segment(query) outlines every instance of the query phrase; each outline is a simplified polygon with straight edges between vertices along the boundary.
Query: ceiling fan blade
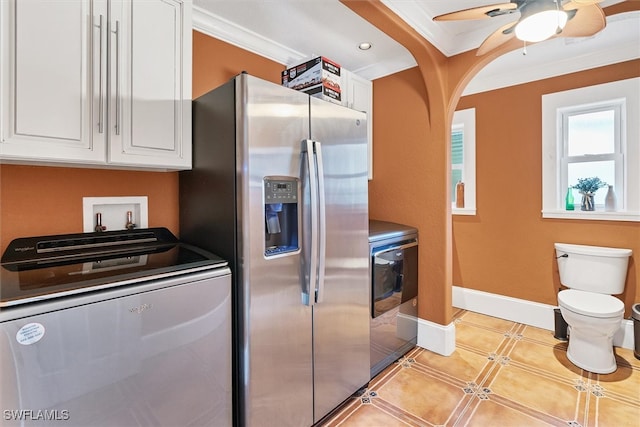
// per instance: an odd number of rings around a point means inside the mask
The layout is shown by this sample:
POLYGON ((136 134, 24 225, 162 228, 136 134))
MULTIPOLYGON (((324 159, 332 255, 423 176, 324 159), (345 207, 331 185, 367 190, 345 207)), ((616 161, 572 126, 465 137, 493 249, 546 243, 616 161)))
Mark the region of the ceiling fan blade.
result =
MULTIPOLYGON (((594 4, 587 6, 579 6, 576 8, 575 15, 569 20, 559 36, 562 37, 586 37, 594 35, 606 27, 606 18, 604 12, 601 7, 594 3, 594 4)), ((574 0, 563 7, 569 12, 574 10, 572 7, 572 3, 576 3, 576 0, 574 0)))
POLYGON ((515 12, 519 6, 516 3, 510 2, 508 3, 502 3, 467 9, 440 15, 433 18, 434 21, 470 20, 483 19, 489 18, 496 16, 515 12))
POLYGON ((515 37, 515 32, 512 30, 516 23, 510 23, 503 26, 497 30, 487 37, 479 47, 476 53, 476 56, 481 56, 494 49, 502 45, 510 40, 515 37))
POLYGON ((599 3, 603 1, 604 0, 573 0, 571 1, 580 5, 590 5, 599 3))

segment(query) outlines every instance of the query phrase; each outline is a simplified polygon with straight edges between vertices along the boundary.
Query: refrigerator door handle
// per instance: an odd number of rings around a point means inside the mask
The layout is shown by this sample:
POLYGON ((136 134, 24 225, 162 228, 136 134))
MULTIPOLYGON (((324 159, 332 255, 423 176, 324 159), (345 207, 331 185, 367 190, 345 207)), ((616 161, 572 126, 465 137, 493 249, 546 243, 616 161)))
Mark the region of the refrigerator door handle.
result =
POLYGON ((318 207, 319 219, 318 238, 319 242, 318 249, 318 270, 316 298, 316 303, 320 303, 323 301, 326 257, 326 214, 325 195, 324 170, 322 156, 322 143, 317 141, 314 143, 315 151, 315 155, 317 164, 318 188, 318 207))
POLYGON ((310 234, 310 242, 309 267, 309 281, 307 289, 309 297, 305 301, 306 305, 313 306, 316 300, 315 291, 317 281, 318 261, 318 245, 317 241, 318 235, 318 194, 317 171, 314 152, 314 142, 308 139, 303 141, 303 152, 306 156, 307 169, 309 174, 310 202, 311 229, 310 234))

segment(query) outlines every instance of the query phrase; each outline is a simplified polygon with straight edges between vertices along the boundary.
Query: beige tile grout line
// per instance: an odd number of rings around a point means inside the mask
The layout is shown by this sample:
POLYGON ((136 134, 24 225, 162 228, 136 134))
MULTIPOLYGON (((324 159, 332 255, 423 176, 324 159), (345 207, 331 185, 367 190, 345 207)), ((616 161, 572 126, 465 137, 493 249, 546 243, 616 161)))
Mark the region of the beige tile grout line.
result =
MULTIPOLYGON (((505 339, 499 348, 496 353, 496 359, 494 362, 496 368, 490 372, 491 375, 486 377, 482 384, 489 386, 482 389, 489 390, 489 399, 501 405, 526 415, 537 420, 553 425, 566 426, 568 421, 547 414, 521 404, 516 401, 503 396, 492 394, 490 386, 499 374, 503 366, 512 364, 521 368, 522 364, 512 362, 509 357, 516 345, 522 338, 526 325, 516 323, 513 328, 505 333, 505 339)), ((477 409, 479 402, 474 409, 474 414, 477 409)), ((466 422, 471 420, 470 416, 466 422)))

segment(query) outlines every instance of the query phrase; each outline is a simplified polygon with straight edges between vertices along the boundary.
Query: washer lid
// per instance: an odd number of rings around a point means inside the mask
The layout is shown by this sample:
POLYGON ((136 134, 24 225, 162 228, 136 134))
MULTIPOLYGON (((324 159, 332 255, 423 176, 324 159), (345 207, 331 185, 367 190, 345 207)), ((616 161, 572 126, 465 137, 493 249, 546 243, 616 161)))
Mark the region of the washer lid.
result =
POLYGON ((610 295, 600 294, 571 289, 558 292, 558 299, 559 305, 564 307, 569 310, 576 313, 592 317, 603 318, 607 318, 619 316, 624 313, 624 305, 622 301, 617 298, 610 295))
POLYGON ((226 266, 227 262, 208 252, 181 242, 165 227, 156 228, 26 237, 13 239, 0 260, 0 310, 6 307, 117 287, 138 284, 162 278, 166 278, 226 266))

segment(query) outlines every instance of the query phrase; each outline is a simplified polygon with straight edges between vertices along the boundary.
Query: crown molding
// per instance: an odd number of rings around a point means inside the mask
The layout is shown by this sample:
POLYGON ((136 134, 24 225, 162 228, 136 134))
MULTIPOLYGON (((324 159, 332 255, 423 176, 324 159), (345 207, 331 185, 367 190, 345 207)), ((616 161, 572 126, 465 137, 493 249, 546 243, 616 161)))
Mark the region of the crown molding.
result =
MULTIPOLYGON (((628 43, 604 50, 592 51, 581 55, 539 62, 523 61, 519 51, 514 51, 497 59, 475 76, 465 89, 462 95, 467 95, 515 85, 630 60, 640 57, 640 50, 637 43, 628 43)), ((193 29, 281 64, 285 66, 302 62, 308 59, 308 55, 285 46, 194 5, 193 10, 193 29)), ((398 57, 367 65, 351 71, 364 78, 372 80, 411 68, 417 65, 413 57, 398 57)), ((449 37, 434 24, 429 31, 418 31, 446 55, 462 51, 467 48, 458 46, 454 49, 455 37, 449 37), (433 40, 441 41, 434 44, 433 40)), ((411 10, 410 16, 399 16, 415 28, 411 21, 429 22, 433 24, 423 9, 414 2, 402 2, 404 10, 411 10)), ((609 23, 632 18, 637 19, 638 13, 624 16, 613 16, 608 18, 609 23)), ((533 58, 538 45, 533 45, 528 48, 530 52, 529 57, 533 58)), ((578 44, 582 41, 567 39, 566 44, 578 44)), ((386 4, 392 4, 395 0, 382 0, 386 4)), ((466 39, 473 39, 468 32, 466 39)))
POLYGON ((351 71, 361 77, 369 80, 373 80, 387 76, 417 66, 417 64, 412 55, 407 58, 397 58, 386 60, 383 62, 373 63, 368 65, 351 71))
MULTIPOLYGON (((260 35, 197 6, 193 6, 193 29, 200 32, 233 45, 284 65, 296 64, 308 60, 309 56, 260 35)), ((384 62, 374 63, 351 71, 366 79, 372 80, 411 68, 417 65, 413 57, 407 58, 393 58, 384 62)))
POLYGON ((492 18, 492 23, 496 24, 490 28, 483 27, 457 34, 447 30, 445 26, 439 25, 434 22, 432 14, 423 7, 423 2, 400 0, 382 0, 382 3, 397 15, 447 57, 450 57, 467 51, 476 49, 479 45, 478 41, 483 40, 497 28, 513 20, 510 16, 492 18))
MULTIPOLYGON (((516 85, 581 71, 636 59, 640 57, 640 51, 637 43, 626 43, 609 49, 586 53, 577 56, 573 55, 564 59, 538 63, 532 66, 525 61, 520 61, 520 66, 515 62, 523 56, 518 49, 495 60, 495 64, 490 64, 471 80, 463 92, 463 96, 516 85)), ((531 51, 535 46, 531 46, 529 55, 534 55, 531 51)))
POLYGON ((197 6, 193 6, 193 29, 215 38, 236 46, 284 65, 298 63, 308 58, 304 54, 260 35, 197 6))

